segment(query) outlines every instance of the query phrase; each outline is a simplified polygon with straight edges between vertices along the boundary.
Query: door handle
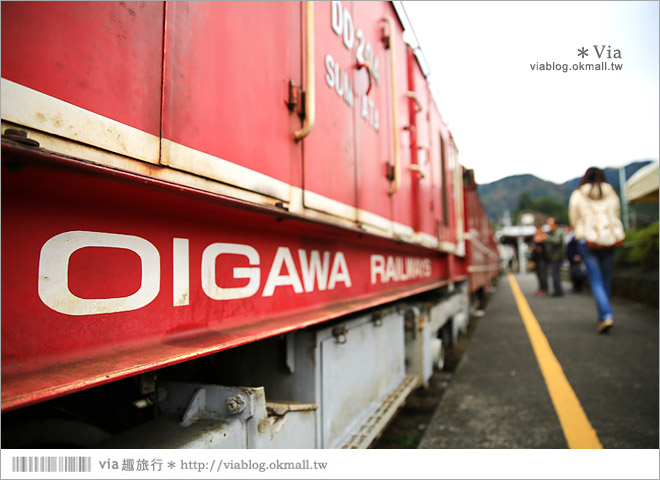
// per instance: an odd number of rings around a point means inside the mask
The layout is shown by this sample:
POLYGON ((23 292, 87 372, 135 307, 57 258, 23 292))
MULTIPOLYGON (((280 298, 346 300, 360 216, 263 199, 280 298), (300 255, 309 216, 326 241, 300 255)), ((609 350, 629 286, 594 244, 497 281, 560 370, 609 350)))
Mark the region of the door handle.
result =
POLYGON ((305 34, 306 46, 305 65, 306 79, 305 102, 304 108, 305 118, 302 128, 294 132, 294 136, 296 141, 300 140, 307 136, 311 131, 314 125, 315 119, 315 56, 314 33, 314 1, 305 1, 305 34))

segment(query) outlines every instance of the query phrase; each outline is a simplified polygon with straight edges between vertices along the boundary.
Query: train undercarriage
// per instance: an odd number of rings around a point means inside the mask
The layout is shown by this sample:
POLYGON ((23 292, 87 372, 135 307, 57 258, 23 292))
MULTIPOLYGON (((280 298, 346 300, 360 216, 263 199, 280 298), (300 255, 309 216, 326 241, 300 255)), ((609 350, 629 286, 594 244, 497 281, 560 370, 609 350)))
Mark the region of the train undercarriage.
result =
POLYGON ((290 333, 126 379, 6 414, 3 418, 3 445, 8 448, 365 448, 375 439, 413 390, 427 383, 434 369, 442 366, 444 348, 454 343, 467 326, 468 316, 467 283, 461 282, 406 300, 341 318, 329 323, 290 333))

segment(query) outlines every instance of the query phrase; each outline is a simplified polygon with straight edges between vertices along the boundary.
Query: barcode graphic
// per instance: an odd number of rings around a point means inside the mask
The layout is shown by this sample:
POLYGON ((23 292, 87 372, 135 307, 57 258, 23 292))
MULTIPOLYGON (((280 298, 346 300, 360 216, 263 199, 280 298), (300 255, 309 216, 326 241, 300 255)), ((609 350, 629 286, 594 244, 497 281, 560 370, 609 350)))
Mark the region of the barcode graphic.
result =
POLYGON ((23 456, 19 457, 12 457, 12 472, 91 472, 91 457, 68 457, 23 456))

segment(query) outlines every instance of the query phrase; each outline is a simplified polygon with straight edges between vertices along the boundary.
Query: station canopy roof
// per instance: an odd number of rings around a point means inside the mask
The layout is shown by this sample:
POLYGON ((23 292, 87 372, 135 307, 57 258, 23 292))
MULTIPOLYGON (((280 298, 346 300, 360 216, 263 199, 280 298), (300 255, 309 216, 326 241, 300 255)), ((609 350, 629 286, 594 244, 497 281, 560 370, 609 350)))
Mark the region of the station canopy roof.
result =
POLYGON ((626 203, 641 203, 658 202, 660 178, 659 175, 659 163, 656 161, 642 168, 636 172, 626 181, 625 191, 626 203))
POLYGON ((508 237, 510 238, 525 237, 533 236, 536 232, 536 227, 533 225, 518 225, 514 226, 507 226, 497 231, 496 236, 500 239, 508 237))

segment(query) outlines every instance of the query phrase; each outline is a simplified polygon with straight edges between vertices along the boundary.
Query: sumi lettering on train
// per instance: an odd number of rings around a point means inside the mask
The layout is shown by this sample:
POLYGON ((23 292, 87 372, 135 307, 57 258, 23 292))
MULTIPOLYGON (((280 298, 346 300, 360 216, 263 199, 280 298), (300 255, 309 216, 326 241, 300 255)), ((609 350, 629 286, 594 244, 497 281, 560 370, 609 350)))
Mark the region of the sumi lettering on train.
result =
MULTIPOLYGON (((358 69, 361 66, 368 65, 369 82, 378 85, 379 81, 379 57, 374 54, 371 43, 367 42, 363 30, 355 28, 351 14, 347 9, 343 8, 340 1, 332 1, 331 6, 331 27, 333 32, 340 37, 344 46, 350 51, 355 47, 355 65, 358 69)), ((350 66, 342 68, 329 52, 323 57, 326 71, 325 80, 328 87, 334 90, 337 95, 350 107, 354 107, 355 101, 354 82, 348 72, 354 68, 350 66)), ((367 92, 360 94, 360 98, 357 102, 361 118, 378 133, 380 126, 379 121, 380 117, 379 110, 367 92)))

